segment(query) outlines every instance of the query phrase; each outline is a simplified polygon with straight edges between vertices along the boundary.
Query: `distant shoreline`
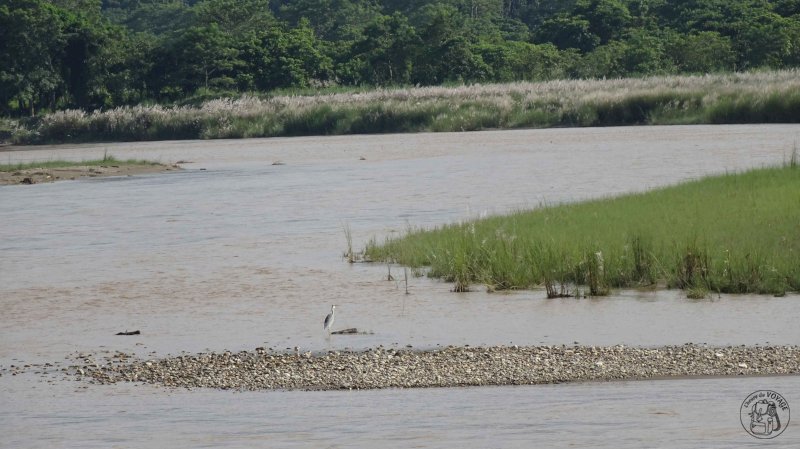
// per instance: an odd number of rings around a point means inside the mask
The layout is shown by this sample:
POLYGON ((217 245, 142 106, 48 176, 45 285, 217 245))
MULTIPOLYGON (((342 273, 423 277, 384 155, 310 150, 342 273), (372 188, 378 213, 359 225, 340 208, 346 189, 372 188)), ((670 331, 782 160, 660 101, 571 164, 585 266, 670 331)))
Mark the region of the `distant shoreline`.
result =
POLYGON ((542 128, 644 125, 777 123, 800 123, 800 69, 779 71, 599 80, 569 80, 441 87, 416 87, 383 89, 361 92, 260 97, 243 94, 239 97, 211 99, 197 106, 130 106, 101 111, 64 110, 29 119, 20 119, 10 126, 7 140, 17 144, 76 143, 304 136, 467 131, 542 128))

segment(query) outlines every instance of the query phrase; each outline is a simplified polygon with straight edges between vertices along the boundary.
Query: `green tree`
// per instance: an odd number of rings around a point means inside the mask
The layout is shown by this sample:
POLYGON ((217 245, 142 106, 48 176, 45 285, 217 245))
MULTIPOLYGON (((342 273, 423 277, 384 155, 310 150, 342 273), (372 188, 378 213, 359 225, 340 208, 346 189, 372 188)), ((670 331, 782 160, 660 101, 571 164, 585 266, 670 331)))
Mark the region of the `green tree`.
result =
POLYGON ((421 23, 419 33, 421 44, 416 54, 412 77, 412 82, 416 84, 434 85, 449 81, 461 82, 468 81, 482 81, 490 79, 492 69, 483 61, 476 47, 478 40, 469 27, 465 26, 465 19, 454 6, 437 5, 425 9, 423 14, 418 19, 421 23))
POLYGON ((789 39, 789 50, 784 59, 784 66, 789 67, 796 67, 800 66, 800 13, 794 18, 786 19, 787 27, 785 31, 789 39))
POLYGON ((733 49, 730 38, 721 35, 717 32, 710 32, 706 31, 686 35, 675 33, 670 34, 665 43, 666 54, 675 64, 677 71, 685 73, 704 73, 734 70, 736 60, 736 54, 733 49))
POLYGON ((591 52, 584 55, 575 70, 575 75, 582 78, 613 78, 622 77, 626 74, 625 66, 626 62, 625 60, 628 49, 628 45, 620 41, 612 41, 604 45, 598 47, 591 52))
POLYGON ((260 32, 252 45, 244 49, 242 54, 253 77, 254 85, 257 89, 268 90, 284 87, 308 87, 317 82, 323 82, 328 80, 332 71, 332 61, 322 50, 321 42, 316 38, 313 30, 307 21, 301 20, 297 27, 287 30, 282 26, 275 26, 260 32))
POLYGON ((599 37, 601 43, 605 43, 611 40, 621 37, 631 22, 632 17, 626 5, 620 0, 579 0, 576 6, 574 13, 584 18, 589 21, 589 30, 595 35, 599 37))
POLYGON ((538 42, 549 42, 561 49, 566 49, 573 48, 585 52, 590 51, 600 44, 601 38, 591 31, 591 23, 587 19, 565 14, 560 14, 545 21, 539 29, 536 36, 538 42))
POLYGON ((93 80, 92 100, 94 104, 104 107, 111 107, 128 104, 136 104, 156 95, 150 91, 149 77, 154 67, 155 62, 153 58, 159 41, 153 36, 145 33, 130 34, 124 29, 114 28, 114 34, 106 40, 106 44, 101 49, 105 63, 104 72, 93 80))
POLYGON ((119 56, 114 50, 118 48, 119 40, 125 40, 125 34, 122 29, 112 26, 101 14, 101 0, 61 0, 66 8, 63 32, 65 39, 61 64, 65 88, 63 96, 68 105, 85 109, 89 109, 103 106, 102 93, 107 77, 111 76, 110 69, 119 56))
POLYGON ((193 9, 196 17, 192 23, 196 26, 208 26, 214 24, 223 32, 235 39, 239 38, 247 33, 265 29, 275 25, 276 21, 269 7, 269 0, 204 0, 196 5, 193 9))
MULTIPOLYGON (((780 68, 793 52, 792 18, 783 17, 774 11, 772 3, 767 0, 665 0, 657 9, 657 13, 664 16, 666 24, 680 32, 688 34, 706 31, 716 32, 731 39, 732 47, 737 54, 736 69, 768 66, 780 68)), ((781 11, 791 12, 795 7, 791 4, 781 4, 781 11)))
POLYGON ((294 0, 283 4, 279 8, 279 17, 287 21, 293 26, 299 24, 301 19, 306 19, 318 37, 328 40, 335 40, 354 41, 359 39, 365 26, 375 20, 382 15, 381 7, 378 1, 374 0, 294 0))
POLYGON ((554 17, 563 13, 567 13, 573 10, 577 0, 563 0, 559 1, 545 0, 529 0, 522 1, 517 10, 519 11, 519 17, 533 32, 546 21, 554 17))
POLYGON ((60 64, 66 37, 63 33, 64 23, 64 12, 49 2, 42 0, 8 0, 0 5, 0 73, 0 96, 3 100, 4 107, 11 101, 17 102, 20 108, 25 107, 31 116, 35 115, 37 106, 43 103, 55 106, 57 90, 63 86, 60 64))
POLYGON ((170 35, 181 31, 189 27, 196 18, 194 10, 189 6, 188 2, 178 1, 150 1, 148 2, 143 2, 125 16, 123 24, 131 31, 149 33, 157 36, 170 35))
POLYGON ((365 27, 363 37, 352 46, 350 59, 360 73, 362 81, 374 85, 381 85, 404 84, 409 83, 413 67, 413 60, 419 40, 415 30, 403 15, 396 13, 391 16, 381 16, 365 27))
POLYGON ((482 60, 490 69, 489 78, 494 81, 513 81, 524 80, 533 81, 548 80, 566 77, 569 58, 569 53, 561 52, 551 44, 545 44, 537 45, 524 42, 506 42, 493 44, 483 43, 475 47, 474 51, 478 54, 482 60))
POLYGON ((234 83, 231 73, 233 68, 240 64, 238 57, 239 52, 233 45, 233 41, 226 33, 222 32, 216 22, 205 27, 193 26, 186 30, 177 41, 175 51, 177 61, 181 70, 178 72, 182 75, 181 84, 186 92, 192 92, 200 87, 231 88, 234 83))
POLYGON ((674 72, 675 68, 670 59, 666 57, 665 45, 662 36, 650 33, 642 29, 631 30, 624 41, 626 45, 623 58, 624 75, 633 75, 635 76, 665 74, 674 72))
POLYGON ((800 0, 774 0, 770 3, 772 3, 774 12, 784 17, 800 16, 800 0))
POLYGON ((771 67, 778 68, 784 66, 783 61, 790 57, 793 51, 791 28, 791 20, 783 18, 775 14, 770 14, 760 18, 756 21, 741 23, 737 26, 738 30, 734 44, 740 55, 737 67, 744 69, 752 67, 771 67))

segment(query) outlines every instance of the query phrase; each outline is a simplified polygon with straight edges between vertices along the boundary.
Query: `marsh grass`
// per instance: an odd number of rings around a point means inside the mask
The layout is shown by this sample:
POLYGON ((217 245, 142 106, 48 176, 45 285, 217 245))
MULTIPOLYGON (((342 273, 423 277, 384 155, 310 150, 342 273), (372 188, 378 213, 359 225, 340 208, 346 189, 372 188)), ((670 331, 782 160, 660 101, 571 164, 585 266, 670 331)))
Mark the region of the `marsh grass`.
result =
POLYGON ((704 299, 709 297, 710 293, 707 289, 702 286, 693 286, 686 289, 686 294, 687 298, 692 299, 704 299))
POLYGON ((160 165, 160 163, 151 161, 131 159, 125 160, 119 160, 112 156, 106 154, 102 159, 76 161, 58 160, 10 164, 0 164, 0 172, 11 172, 30 169, 39 169, 62 168, 82 166, 135 165, 160 165))
POLYGON ((670 76, 630 79, 553 81, 536 83, 524 82, 482 85, 379 89, 324 89, 317 91, 288 91, 284 94, 265 96, 243 95, 237 98, 215 98, 175 106, 145 105, 90 112, 75 110, 61 111, 2 127, 13 142, 26 143, 80 141, 118 141, 233 138, 311 135, 448 131, 566 126, 596 126, 658 124, 800 122, 800 69, 780 71, 689 76, 670 76))
POLYGON ((352 231, 348 222, 343 224, 343 229, 347 246, 343 256, 350 264, 357 262, 357 256, 353 250, 352 235, 352 231))
POLYGON ((392 260, 411 267, 429 267, 428 275, 455 283, 454 291, 463 291, 474 283, 484 283, 492 290, 545 287, 548 297, 580 296, 582 285, 589 295, 605 295, 612 289, 661 285, 684 289, 691 295, 705 297, 710 293, 769 293, 778 295, 800 289, 800 168, 795 164, 787 163, 782 167, 719 175, 647 192, 571 204, 556 205, 427 230, 412 230, 402 237, 368 245, 364 253, 372 260, 392 260))
POLYGON ((798 153, 798 147, 796 141, 795 143, 792 152, 787 163, 786 161, 784 164, 785 165, 792 168, 797 168, 800 163, 800 158, 799 160, 800 155, 798 153))

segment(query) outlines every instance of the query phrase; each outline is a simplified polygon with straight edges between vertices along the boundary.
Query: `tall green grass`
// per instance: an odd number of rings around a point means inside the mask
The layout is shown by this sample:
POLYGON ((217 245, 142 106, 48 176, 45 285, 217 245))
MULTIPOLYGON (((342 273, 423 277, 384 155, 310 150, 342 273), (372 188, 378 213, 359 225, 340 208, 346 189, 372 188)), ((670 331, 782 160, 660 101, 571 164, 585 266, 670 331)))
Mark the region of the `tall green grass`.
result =
POLYGON ((691 76, 672 76, 635 79, 579 80, 442 87, 398 88, 369 90, 322 90, 317 94, 307 91, 262 97, 216 98, 173 106, 145 105, 90 112, 75 110, 61 111, 2 127, 16 143, 233 138, 310 135, 448 131, 566 126, 599 126, 653 124, 800 122, 800 69, 782 71, 691 76))
POLYGON ((691 296, 703 296, 706 292, 779 294, 800 290, 800 172, 796 162, 781 167, 710 177, 648 192, 572 204, 556 205, 427 230, 413 230, 403 237, 366 245, 365 256, 374 261, 390 260, 413 267, 429 267, 429 275, 455 282, 458 291, 473 283, 484 283, 491 289, 523 289, 544 286, 549 296, 604 295, 612 288, 655 286, 686 289, 691 296))

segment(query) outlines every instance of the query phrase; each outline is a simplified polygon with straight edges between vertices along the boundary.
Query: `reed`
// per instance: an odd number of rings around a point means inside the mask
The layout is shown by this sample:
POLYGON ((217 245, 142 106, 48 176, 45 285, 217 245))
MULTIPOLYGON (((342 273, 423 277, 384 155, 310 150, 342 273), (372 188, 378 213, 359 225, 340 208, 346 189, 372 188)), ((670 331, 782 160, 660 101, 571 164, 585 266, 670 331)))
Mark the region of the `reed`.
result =
POLYGON ((14 142, 21 143, 84 141, 119 141, 232 138, 311 135, 448 131, 566 126, 596 126, 652 124, 799 122, 800 118, 800 69, 780 71, 689 76, 670 76, 628 79, 594 80, 565 80, 534 83, 520 82, 501 84, 333 91, 291 93, 262 97, 247 95, 207 100, 199 104, 137 106, 90 112, 75 110, 60 111, 18 124, 4 126, 14 142))
POLYGON ((366 246, 365 255, 372 260, 392 260, 411 267, 430 267, 428 275, 456 283, 454 291, 476 282, 485 283, 491 289, 520 289, 545 287, 548 297, 580 295, 583 286, 590 295, 608 295, 609 289, 659 285, 684 289, 692 295, 704 297, 708 292, 782 294, 800 289, 800 170, 796 164, 787 163, 780 167, 714 176, 647 192, 571 204, 545 206, 537 209, 426 230, 412 230, 402 237, 366 246))
POLYGON ((346 249, 343 256, 350 264, 357 262, 357 256, 353 250, 352 235, 352 231, 348 222, 343 224, 343 229, 346 241, 346 249))

